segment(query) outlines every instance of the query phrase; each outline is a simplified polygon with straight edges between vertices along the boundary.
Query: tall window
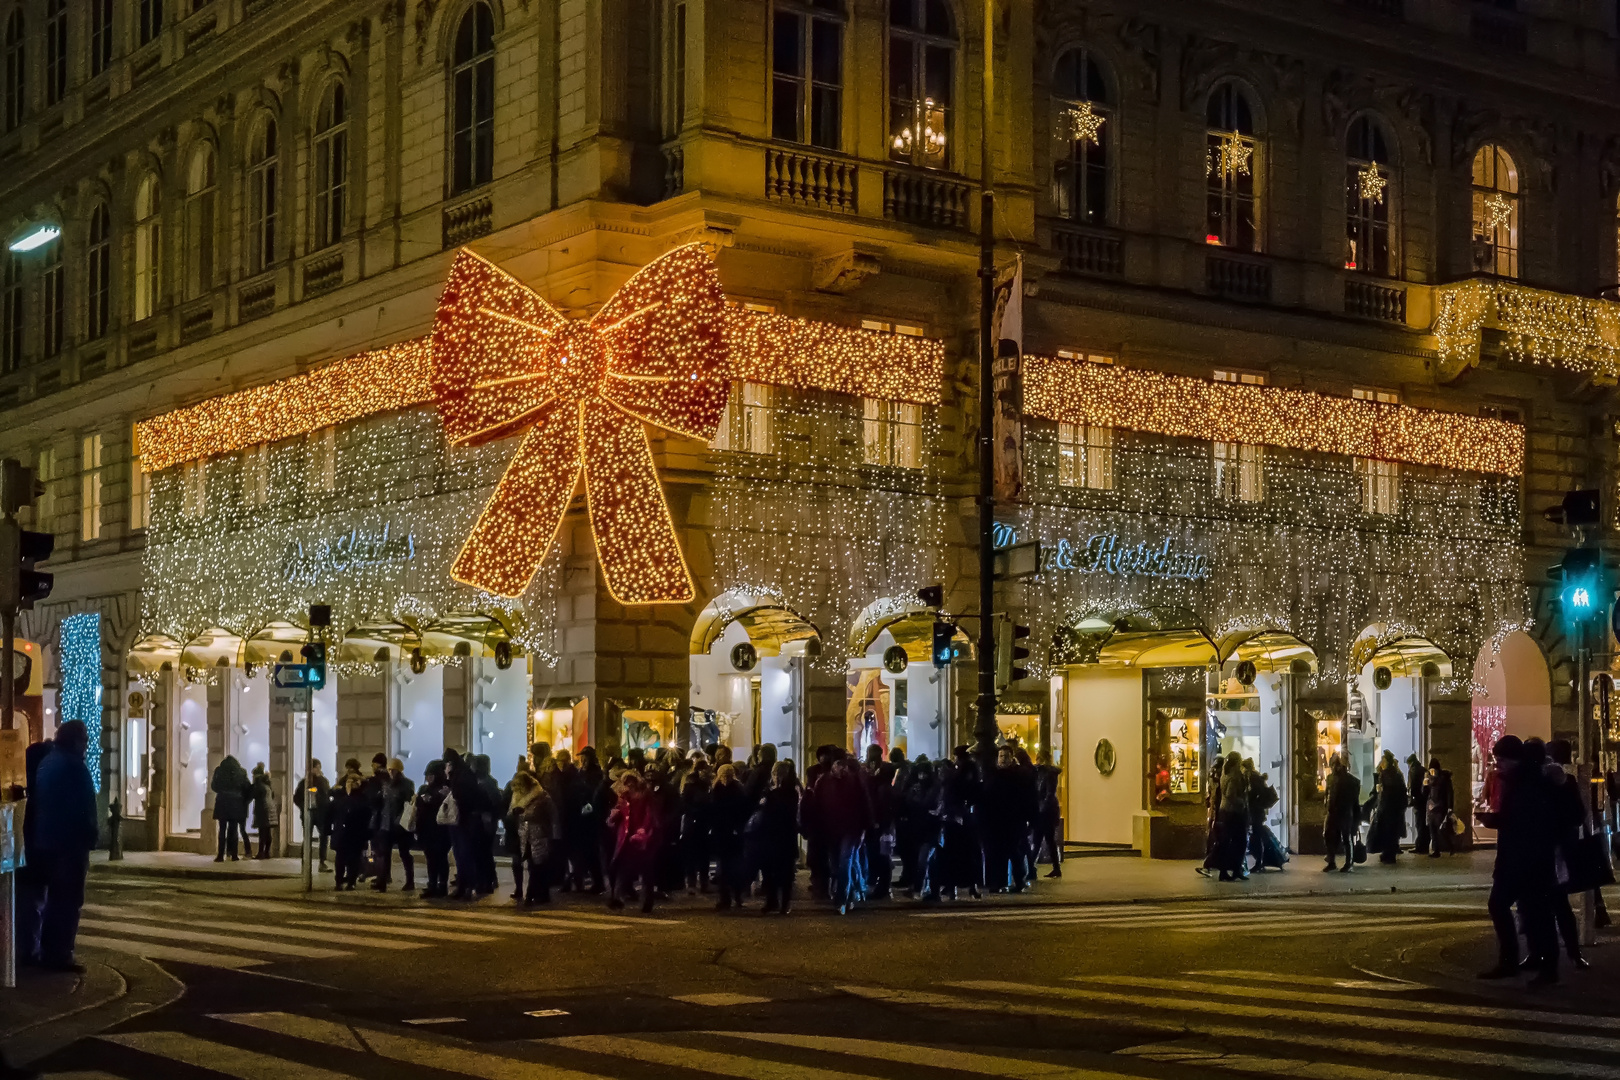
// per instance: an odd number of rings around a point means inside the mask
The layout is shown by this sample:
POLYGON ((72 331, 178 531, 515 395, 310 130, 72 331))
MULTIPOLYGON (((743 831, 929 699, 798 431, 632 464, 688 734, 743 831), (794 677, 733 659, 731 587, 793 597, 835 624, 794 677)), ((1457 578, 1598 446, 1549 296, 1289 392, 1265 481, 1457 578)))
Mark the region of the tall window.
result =
POLYGON ((270 480, 269 457, 269 444, 261 443, 247 449, 243 455, 242 487, 244 504, 254 506, 263 506, 268 502, 270 480))
POLYGON ((665 128, 667 134, 673 135, 683 130, 686 111, 687 49, 687 4, 682 0, 667 7, 665 46, 667 81, 667 108, 665 128))
MULTIPOLYGON (((1396 462, 1357 457, 1352 460, 1360 484, 1362 509, 1367 514, 1387 516, 1397 513, 1399 502, 1399 466, 1396 462)), ((1372 388, 1355 387, 1352 391, 1353 399, 1394 405, 1399 403, 1399 395, 1395 391, 1372 388)))
POLYGON ((111 243, 109 210, 105 203, 98 203, 90 215, 86 261, 86 340, 94 340, 102 337, 109 331, 110 315, 111 243))
POLYGON ((272 118, 265 116, 257 129, 250 145, 247 200, 247 257, 249 274, 257 274, 274 264, 275 256, 278 168, 276 123, 272 118))
POLYGON ((56 477, 57 452, 54 446, 38 451, 36 463, 36 477, 43 486, 43 495, 35 502, 34 520, 40 531, 52 532, 54 520, 56 514, 54 481, 56 477))
POLYGON ((61 353, 65 344, 65 271, 62 258, 63 241, 59 238, 48 243, 43 252, 41 278, 42 356, 53 357, 61 353))
POLYGON ((90 36, 89 67, 91 76, 99 75, 109 67, 113 54, 113 14, 114 0, 90 0, 90 36))
POLYGON ((1372 117, 1362 116, 1352 121, 1347 134, 1346 159, 1346 269, 1388 277, 1393 269, 1390 241, 1391 206, 1395 192, 1389 140, 1381 124, 1372 117))
POLYGON ((864 401, 863 460, 866 464, 913 468, 922 468, 921 441, 921 407, 915 404, 867 397, 864 401))
POLYGON ((184 294, 186 299, 194 299, 207 293, 213 284, 213 261, 215 242, 215 156, 212 144, 202 143, 192 151, 187 176, 185 211, 185 268, 184 294))
POLYGON ((138 430, 132 433, 130 467, 130 503, 129 526, 131 530, 145 530, 150 522, 150 488, 149 479, 142 467, 138 430))
POLYGON ((770 386, 751 382, 738 383, 723 412, 716 437, 711 444, 713 449, 764 454, 772 451, 772 403, 770 386))
POLYGON ((1245 91, 1234 82, 1222 82, 1212 92, 1207 105, 1206 170, 1206 242, 1243 251, 1260 250, 1259 216, 1260 204, 1259 174, 1262 164, 1262 145, 1256 133, 1253 107, 1245 91))
POLYGON ((17 370, 23 362, 26 322, 26 308, 24 284, 24 268, 21 256, 7 253, 4 257, 3 282, 0 282, 0 350, 4 370, 8 372, 17 370))
POLYGON ((138 29, 139 45, 145 45, 158 38, 163 26, 164 0, 138 0, 138 29))
POLYGON ((1230 442, 1214 442, 1212 446, 1215 475, 1215 486, 1218 497, 1230 501, 1256 502, 1263 499, 1263 450, 1262 446, 1230 442))
POLYGON ((459 193, 490 182, 493 170, 494 88, 494 65, 493 16, 485 3, 475 3, 465 13, 459 25, 455 41, 451 85, 452 117, 452 160, 451 193, 459 193))
POLYGON ((311 433, 308 437, 309 453, 309 481, 311 489, 321 492, 335 492, 337 485, 336 427, 326 427, 311 433))
POLYGON ((1110 197, 1108 149, 1113 115, 1105 76, 1087 50, 1079 48, 1064 52, 1055 66, 1052 93, 1053 151, 1052 199, 1059 215, 1072 220, 1097 223, 1107 220, 1110 197))
POLYGON ((1506 277, 1517 277, 1519 272, 1520 200, 1519 176, 1513 160, 1502 147, 1488 143, 1475 154, 1472 167, 1472 259, 1474 271, 1506 277))
POLYGON ((1058 483, 1063 486, 1082 487, 1107 490, 1114 487, 1114 432, 1112 428, 1093 425, 1060 423, 1058 427, 1058 483))
POLYGON ((83 437, 81 448, 81 490, 80 494, 81 524, 80 539, 87 542, 99 539, 102 534, 102 471, 103 439, 99 433, 83 437))
POLYGON ((140 321, 152 316, 157 310, 161 293, 161 201, 159 179, 154 173, 143 177, 137 190, 135 213, 134 320, 140 321))
POLYGON ((181 476, 181 514, 190 517, 200 517, 206 515, 208 507, 206 463, 202 461, 191 461, 183 464, 181 476))
POLYGON ((46 28, 45 45, 45 101, 48 106, 56 104, 65 96, 68 84, 68 25, 66 0, 47 0, 45 11, 46 28))
POLYGON ((20 126, 26 114, 26 90, 25 25, 21 10, 14 10, 6 23, 4 76, 5 80, 5 129, 9 132, 20 126))
POLYGON ((841 148, 843 10, 839 0, 812 0, 808 3, 779 0, 772 17, 772 137, 836 150, 841 148))
POLYGON ((346 206, 347 172, 347 114, 345 85, 339 80, 333 80, 327 86, 317 116, 314 141, 314 228, 313 249, 318 250, 339 242, 342 238, 346 206))
POLYGON ((889 0, 889 116, 890 158, 932 168, 945 168, 950 162, 946 136, 951 116, 956 40, 946 0, 889 0))

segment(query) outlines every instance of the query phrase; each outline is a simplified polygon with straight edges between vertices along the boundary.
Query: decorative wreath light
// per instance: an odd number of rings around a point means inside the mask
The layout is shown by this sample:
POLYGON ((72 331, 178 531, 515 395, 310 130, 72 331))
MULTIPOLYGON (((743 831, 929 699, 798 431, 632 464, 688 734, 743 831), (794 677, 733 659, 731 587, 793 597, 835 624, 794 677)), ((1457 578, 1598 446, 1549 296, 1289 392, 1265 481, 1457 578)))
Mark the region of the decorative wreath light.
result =
POLYGON ((1369 163, 1362 166, 1357 175, 1358 195, 1361 200, 1377 204, 1383 204, 1388 180, 1379 170, 1376 164, 1369 163))

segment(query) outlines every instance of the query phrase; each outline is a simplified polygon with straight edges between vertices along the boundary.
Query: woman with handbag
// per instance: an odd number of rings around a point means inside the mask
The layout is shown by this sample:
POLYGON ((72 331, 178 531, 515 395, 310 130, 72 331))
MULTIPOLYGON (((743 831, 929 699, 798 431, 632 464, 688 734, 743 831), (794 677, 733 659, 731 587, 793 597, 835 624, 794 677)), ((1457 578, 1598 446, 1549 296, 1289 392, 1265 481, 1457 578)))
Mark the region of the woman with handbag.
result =
POLYGON ((1443 850, 1449 854, 1455 851, 1454 789, 1451 772, 1441 768, 1439 758, 1431 758, 1425 780, 1424 789, 1427 793, 1425 812, 1430 858, 1439 858, 1443 850))

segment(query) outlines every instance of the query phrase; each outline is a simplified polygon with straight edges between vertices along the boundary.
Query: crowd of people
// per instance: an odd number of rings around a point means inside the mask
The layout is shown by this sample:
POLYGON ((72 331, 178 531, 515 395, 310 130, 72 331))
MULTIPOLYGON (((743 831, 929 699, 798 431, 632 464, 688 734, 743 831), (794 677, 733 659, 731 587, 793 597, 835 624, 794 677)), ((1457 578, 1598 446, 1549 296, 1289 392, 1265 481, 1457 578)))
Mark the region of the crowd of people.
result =
MULTIPOLYGON (((378 892, 389 889, 397 851, 405 890, 417 889, 416 851, 423 857, 422 897, 470 900, 498 891, 498 863, 509 864, 513 898, 527 905, 549 903, 552 889, 605 895, 612 909, 638 900, 643 911, 680 890, 715 894, 717 909, 740 908, 757 896, 765 913, 791 911, 802 845, 811 893, 845 913, 857 903, 903 894, 924 901, 1030 889, 1043 853, 1053 878, 1063 872, 1057 771, 1044 751, 1036 762, 1020 746, 1000 746, 995 766, 986 768, 965 745, 938 763, 871 746, 862 761, 833 746, 822 746, 802 778, 791 760, 777 760, 775 745, 761 744, 742 762, 723 744, 690 752, 632 750, 603 764, 591 746, 574 755, 536 742, 504 785, 493 777, 489 757, 446 750, 413 784, 399 759, 376 754, 368 776, 353 758, 334 782, 315 764, 295 790, 298 811, 308 802, 322 872, 332 872, 336 890, 353 890, 365 879, 378 892)), ((229 758, 226 788, 239 790, 241 767, 229 758)), ((235 858, 223 823, 218 857, 235 858)))

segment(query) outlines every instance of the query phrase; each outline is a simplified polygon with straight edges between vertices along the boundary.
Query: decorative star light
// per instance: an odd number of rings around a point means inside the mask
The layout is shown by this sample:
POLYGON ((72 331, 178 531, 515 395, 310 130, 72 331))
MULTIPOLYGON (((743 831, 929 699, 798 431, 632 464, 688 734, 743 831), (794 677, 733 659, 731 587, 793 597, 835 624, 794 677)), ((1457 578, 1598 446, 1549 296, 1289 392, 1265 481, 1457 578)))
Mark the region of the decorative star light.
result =
POLYGON ((1206 165, 1206 173, 1211 176, 1218 172, 1223 175, 1250 176, 1252 156, 1254 152, 1253 144, 1238 131, 1219 133, 1220 142, 1219 147, 1210 149, 1206 165))
POLYGON ((1060 138, 1076 142, 1088 142, 1094 145, 1100 145, 1099 133, 1107 118, 1095 112, 1091 101, 1082 101, 1065 109, 1060 118, 1060 138))
POLYGON ((1380 172, 1375 164, 1370 163, 1362 166, 1357 175, 1358 192, 1360 199, 1380 205, 1384 200, 1384 193, 1389 180, 1380 172))
POLYGON ((724 301, 713 260, 701 244, 692 244, 671 252, 638 271, 589 321, 571 321, 526 286, 468 250, 457 255, 440 302, 432 340, 432 386, 437 409, 451 445, 474 446, 522 433, 523 440, 450 570, 452 578, 500 596, 520 597, 551 547, 581 476, 606 586, 625 605, 690 601, 695 593, 651 454, 646 425, 705 440, 713 439, 730 389, 724 301))
POLYGON ((1509 225, 1513 212, 1513 204, 1499 192, 1491 192, 1483 198, 1483 221, 1487 230, 1493 230, 1509 225))

